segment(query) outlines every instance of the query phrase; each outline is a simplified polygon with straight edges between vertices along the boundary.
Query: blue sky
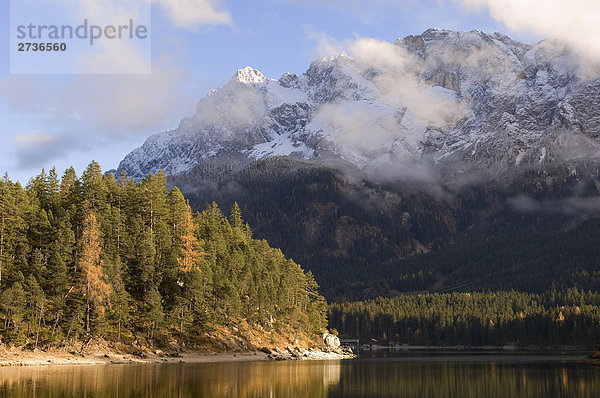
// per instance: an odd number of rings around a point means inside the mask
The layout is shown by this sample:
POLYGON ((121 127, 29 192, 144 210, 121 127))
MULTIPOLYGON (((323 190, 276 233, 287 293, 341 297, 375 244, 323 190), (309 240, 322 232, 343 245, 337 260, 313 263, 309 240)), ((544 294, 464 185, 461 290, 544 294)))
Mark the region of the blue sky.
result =
POLYGON ((152 0, 152 72, 151 76, 39 75, 10 75, 10 36, 9 1, 0 2, 0 16, 3 28, 0 36, 0 172, 24 183, 44 167, 48 169, 55 165, 60 175, 71 164, 80 173, 93 158, 105 169, 116 168, 120 160, 152 133, 176 127, 180 119, 193 113, 196 103, 211 90, 225 83, 237 69, 250 65, 262 71, 269 78, 279 78, 286 70, 300 75, 317 56, 317 42, 312 33, 324 34, 336 40, 351 40, 357 37, 367 37, 390 41, 411 34, 419 34, 430 27, 463 30, 479 29, 488 32, 502 32, 524 42, 534 42, 544 37, 540 30, 511 26, 490 7, 473 8, 460 3, 480 0, 430 0, 426 1, 352 0, 250 0, 242 1, 186 0, 152 0), (185 10, 195 5, 195 10, 185 10))

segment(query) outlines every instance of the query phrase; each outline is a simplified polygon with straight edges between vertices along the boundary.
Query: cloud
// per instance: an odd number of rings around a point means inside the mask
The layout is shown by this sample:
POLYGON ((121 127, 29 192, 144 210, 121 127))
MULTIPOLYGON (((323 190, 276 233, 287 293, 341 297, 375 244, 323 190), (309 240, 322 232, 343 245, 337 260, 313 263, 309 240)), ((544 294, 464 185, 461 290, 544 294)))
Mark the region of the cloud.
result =
POLYGON ((354 40, 338 41, 322 33, 309 32, 309 37, 317 41, 317 50, 322 55, 348 54, 353 59, 353 66, 357 72, 374 84, 378 93, 388 104, 397 108, 406 108, 416 120, 430 127, 439 127, 452 123, 465 114, 466 107, 449 92, 422 82, 418 73, 423 70, 425 66, 424 61, 413 56, 403 48, 388 42, 376 39, 358 37, 354 40))
POLYGON ((232 25, 232 20, 229 12, 224 6, 221 1, 217 0, 153 0, 160 4, 171 20, 176 26, 187 29, 193 28, 199 25, 232 25))
POLYGON ((524 213, 538 212, 542 211, 543 205, 534 199, 524 195, 520 195, 507 200, 508 205, 514 210, 524 213))
POLYGON ((220 0, 130 0, 125 2, 121 0, 105 0, 101 1, 93 0, 59 0, 64 2, 77 4, 79 8, 80 13, 94 17, 94 20, 98 20, 104 16, 114 16, 125 14, 130 18, 134 18, 149 6, 151 2, 157 3, 174 25, 181 28, 188 29, 193 29, 202 25, 231 25, 232 21, 230 13, 220 0))
POLYGON ((361 99, 353 98, 349 101, 345 100, 350 94, 340 100, 322 105, 314 117, 314 127, 327 131, 340 154, 347 159, 365 166, 378 168, 377 163, 388 164, 392 163, 403 164, 395 170, 407 170, 406 162, 414 162, 420 145, 428 130, 450 128, 467 114, 468 107, 453 91, 425 83, 419 74, 425 67, 424 60, 413 56, 401 46, 375 39, 358 37, 354 40, 338 41, 322 33, 315 32, 308 29, 308 36, 317 42, 317 51, 322 55, 345 54, 334 60, 346 69, 343 73, 349 81, 336 83, 343 91, 345 87, 362 87, 357 95, 366 97, 361 99), (369 162, 377 155, 382 155, 374 162, 369 162))
POLYGON ((54 159, 65 156, 74 150, 84 148, 86 144, 77 136, 63 133, 53 133, 45 131, 24 133, 13 138, 14 149, 11 154, 15 157, 16 167, 20 169, 27 169, 43 167, 51 163, 54 159))
POLYGON ((98 50, 90 54, 85 52, 78 60, 77 69, 79 74, 108 74, 121 75, 125 74, 129 75, 150 74, 152 70, 152 62, 150 54, 134 43, 122 41, 114 41, 107 45, 105 41, 96 45, 98 50))
POLYGON ((111 0, 104 0, 100 2, 93 0, 46 0, 48 9, 55 7, 62 13, 70 15, 69 22, 73 24, 77 24, 86 19, 90 25, 100 27, 127 25, 130 19, 135 26, 146 28, 145 38, 132 40, 126 39, 109 40, 104 38, 95 41, 93 46, 81 42, 74 44, 75 53, 67 58, 74 65, 71 69, 64 72, 83 74, 148 74, 151 70, 151 0, 131 0, 127 1, 111 0))
POLYGON ((267 111, 262 94, 252 85, 231 81, 220 89, 218 95, 210 94, 201 100, 193 117, 183 120, 181 128, 194 132, 200 129, 213 129, 215 136, 224 139, 234 138, 239 132, 249 128, 261 121, 267 111))
POLYGON ((19 112, 24 111, 45 119, 49 122, 56 122, 66 125, 85 125, 91 134, 95 132, 107 136, 129 135, 139 133, 147 133, 149 129, 162 125, 167 120, 179 115, 180 109, 186 107, 189 100, 182 92, 187 79, 187 73, 174 64, 165 56, 155 61, 152 73, 148 75, 78 75, 67 78, 57 79, 46 76, 23 76, 13 75, 0 87, 0 91, 10 107, 19 112))
POLYGON ((188 99, 183 93, 183 87, 187 79, 187 72, 170 62, 166 57, 155 62, 151 75, 113 76, 94 76, 77 78, 58 94, 64 103, 70 103, 69 107, 64 110, 68 113, 63 116, 69 119, 69 113, 74 112, 80 120, 84 120, 99 129, 104 130, 104 134, 114 136, 124 134, 147 133, 148 129, 162 125, 168 120, 179 115, 181 109, 185 107, 188 99))
MULTIPOLYGON (((80 18, 88 18, 96 25, 103 26, 116 25, 130 20, 135 21, 136 26, 151 27, 151 2, 157 3, 171 21, 175 27, 191 30, 204 25, 232 25, 231 15, 219 0, 131 0, 124 2, 120 0, 104 0, 100 3, 96 0, 54 0, 72 5, 66 10, 73 9, 80 18)), ((91 46, 81 57, 78 73, 94 74, 98 73, 129 74, 150 74, 151 47, 149 38, 141 40, 98 40, 95 46, 91 46)), ((150 27, 147 36, 152 34, 150 27)))
POLYGON ((587 215, 600 213, 600 196, 584 197, 578 197, 574 196, 560 199, 556 199, 536 200, 524 195, 520 195, 507 200, 507 204, 514 210, 523 213, 537 213, 556 214, 579 215, 587 215))
POLYGON ((304 5, 318 6, 327 5, 331 5, 344 8, 351 8, 357 10, 364 10, 375 7, 386 6, 394 6, 399 8, 417 4, 418 0, 305 0, 301 1, 289 0, 292 2, 300 3, 304 5))
POLYGON ((569 1, 555 0, 453 0, 454 3, 472 10, 487 9, 492 17, 503 24, 513 32, 533 33, 564 42, 574 49, 582 56, 596 62, 600 62, 600 36, 598 32, 600 25, 600 2, 596 0, 575 0, 569 1))
MULTIPOLYGON (((172 126, 190 109, 197 100, 190 89, 197 81, 191 78, 182 61, 186 56, 179 42, 169 41, 168 52, 155 52, 151 62, 148 53, 133 41, 98 41, 80 61, 78 75, 12 75, 0 83, 0 95, 8 110, 27 118, 34 127, 44 131, 33 133, 29 132, 15 136, 20 131, 14 131, 11 143, 16 148, 12 153, 19 169, 42 166, 58 160, 74 149, 91 150, 113 141, 132 143, 139 136, 172 126)), ((144 17, 150 2, 146 0, 133 0, 125 2, 114 0, 99 2, 95 0, 55 0, 74 13, 75 19, 92 18, 94 24, 114 24, 116 20, 144 17)), ((169 15, 177 26, 183 26, 182 14, 187 13, 190 18, 186 20, 185 27, 192 28, 192 24, 216 24, 227 13, 218 2, 200 1, 171 1, 169 7, 174 12, 169 15)))
POLYGON ((327 103, 322 105, 314 116, 313 122, 321 129, 327 132, 327 137, 336 144, 336 149, 346 160, 365 166, 376 156, 390 152, 389 144, 397 139, 401 141, 401 135, 403 131, 398 119, 393 116, 391 109, 384 107, 377 107, 364 102, 354 103, 327 103))

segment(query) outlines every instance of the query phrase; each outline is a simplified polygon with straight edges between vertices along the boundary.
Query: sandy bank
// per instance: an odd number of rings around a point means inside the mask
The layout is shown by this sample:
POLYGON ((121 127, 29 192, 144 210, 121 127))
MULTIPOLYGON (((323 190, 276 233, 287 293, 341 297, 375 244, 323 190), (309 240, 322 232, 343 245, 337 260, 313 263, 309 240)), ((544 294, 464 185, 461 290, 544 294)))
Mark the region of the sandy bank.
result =
MULTIPOLYGON (((1 348, 0 353, 0 366, 39 366, 62 365, 89 365, 143 363, 205 363, 251 361, 263 361, 274 360, 274 358, 261 351, 241 352, 185 352, 176 357, 169 356, 169 354, 148 352, 138 355, 108 351, 79 354, 62 350, 51 350, 45 351, 39 350, 31 351, 14 348, 1 348)), ((329 353, 321 350, 309 350, 306 356, 295 358, 290 357, 282 359, 315 360, 325 360, 348 359, 353 356, 333 352, 329 353)))

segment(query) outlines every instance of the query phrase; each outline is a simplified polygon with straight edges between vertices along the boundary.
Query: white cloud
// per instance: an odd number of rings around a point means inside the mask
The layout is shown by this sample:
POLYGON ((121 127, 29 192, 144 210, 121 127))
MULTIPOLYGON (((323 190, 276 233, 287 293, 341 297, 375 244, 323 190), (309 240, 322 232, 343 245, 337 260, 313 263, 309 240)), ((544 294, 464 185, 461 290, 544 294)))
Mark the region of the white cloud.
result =
MULTIPOLYGON (((231 25, 232 21, 229 13, 223 6, 219 0, 130 0, 126 2, 119 0, 105 0, 101 2, 94 0, 58 0, 66 3, 75 3, 78 15, 82 18, 91 18, 94 24, 102 26, 114 25, 116 21, 128 21, 132 19, 138 26, 143 25, 148 28, 151 37, 151 2, 158 3, 175 26, 186 29, 193 29, 202 25, 231 25)), ((149 74, 151 70, 151 56, 150 39, 143 40, 100 40, 86 52, 81 55, 78 66, 78 73, 85 74, 149 74)))
MULTIPOLYGON (((139 43, 115 40, 110 42, 100 40, 80 59, 78 75, 12 75, 0 83, 0 97, 9 111, 27 118, 30 126, 44 131, 26 132, 14 131, 9 141, 14 150, 9 151, 19 169, 37 168, 58 161, 65 157, 72 158, 74 152, 88 152, 104 146, 118 147, 115 142, 131 143, 148 134, 173 125, 192 108, 197 99, 190 89, 199 82, 190 76, 184 65, 185 55, 178 42, 170 41, 168 52, 154 54, 150 67, 149 54, 139 43)), ((200 25, 231 24, 229 13, 219 1, 207 0, 108 0, 100 2, 96 0, 54 0, 67 6, 78 20, 88 17, 95 24, 113 24, 117 21, 133 19, 146 25, 151 1, 158 2, 176 27, 190 29, 200 25)))
POLYGON ((388 42, 376 39, 358 37, 354 40, 338 41, 322 33, 316 33, 308 31, 309 38, 317 41, 317 49, 321 56, 328 56, 345 53, 352 57, 359 72, 362 76, 371 75, 370 80, 377 88, 379 93, 389 104, 399 107, 406 107, 420 119, 426 123, 439 124, 444 124, 451 121, 458 114, 464 113, 464 107, 454 99, 427 84, 423 84, 418 73, 425 68, 423 60, 416 58, 401 47, 388 42))
POLYGON ((232 25, 231 17, 229 12, 219 0, 153 0, 161 5, 173 23, 177 26, 188 29, 193 28, 199 25, 232 25))
POLYGON ((373 154, 389 153, 393 162, 403 162, 411 159, 428 129, 440 129, 449 127, 465 116, 468 108, 463 102, 459 101, 452 91, 438 87, 434 87, 424 82, 419 74, 425 67, 423 60, 408 53, 404 48, 385 41, 368 38, 357 38, 353 40, 338 41, 324 34, 308 31, 309 37, 317 41, 317 47, 321 57, 344 53, 351 57, 351 62, 346 66, 352 68, 356 74, 353 81, 348 83, 349 87, 358 85, 367 89, 367 100, 354 103, 333 103, 322 106, 315 116, 316 127, 326 130, 344 156, 360 163, 373 159, 373 154))
POLYGON ((235 134, 242 130, 246 129, 259 122, 266 112, 263 96, 253 87, 242 83, 231 83, 220 89, 219 95, 210 95, 204 98, 199 103, 195 114, 189 121, 191 130, 194 131, 201 126, 210 128, 213 127, 220 133, 223 138, 230 138, 230 134, 235 134), (227 126, 223 130, 222 126, 227 126))
POLYGON ((483 8, 487 9, 492 17, 503 24, 513 32, 533 33, 564 42, 577 51, 582 56, 594 61, 600 61, 600 0, 501 0, 453 0, 454 3, 476 10, 483 8))
POLYGON ((77 65, 78 73, 83 74, 124 74, 133 75, 144 74, 149 75, 152 70, 152 61, 149 53, 144 53, 142 48, 134 43, 122 41, 114 41, 107 45, 103 42, 96 44, 97 51, 90 54, 86 52, 80 56, 77 65))
POLYGON ((19 145, 25 146, 30 145, 45 145, 50 143, 55 140, 55 136, 46 132, 36 132, 34 133, 25 133, 20 135, 15 138, 15 142, 19 145))
POLYGON ((582 197, 573 196, 557 199, 536 200, 524 195, 508 198, 507 201, 508 206, 517 212, 526 213, 570 214, 583 216, 591 214, 596 214, 600 212, 600 196, 582 197))
POLYGON ((126 13, 128 17, 134 18, 152 2, 159 4, 162 9, 175 26, 187 29, 195 28, 200 25, 232 25, 231 15, 221 0, 129 0, 125 2, 121 0, 60 0, 69 3, 75 3, 78 5, 80 12, 92 16, 97 20, 103 16, 114 16, 126 13))
POLYGON ((107 136, 128 135, 139 133, 148 133, 148 129, 160 126, 180 113, 180 109, 187 107, 190 100, 183 92, 183 87, 187 80, 187 73, 174 64, 166 56, 156 60, 151 75, 79 75, 64 79, 56 79, 46 76, 11 76, 0 90, 10 107, 19 112, 27 112, 51 122, 56 122, 62 125, 84 125, 89 132, 107 136))
POLYGON ((416 59, 402 48, 391 43, 374 39, 360 38, 349 45, 349 52, 356 60, 362 69, 363 73, 376 73, 372 80, 386 101, 398 107, 406 107, 419 120, 432 127, 439 127, 453 121, 458 116, 464 112, 462 105, 450 96, 443 93, 439 90, 421 82, 416 74, 424 68, 421 59, 416 59))

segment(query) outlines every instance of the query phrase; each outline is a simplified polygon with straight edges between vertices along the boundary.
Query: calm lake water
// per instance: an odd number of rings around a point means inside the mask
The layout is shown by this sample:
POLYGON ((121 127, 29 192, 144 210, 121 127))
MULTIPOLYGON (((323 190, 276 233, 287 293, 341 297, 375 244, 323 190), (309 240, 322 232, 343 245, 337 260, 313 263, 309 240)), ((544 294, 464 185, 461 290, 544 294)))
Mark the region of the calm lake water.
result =
POLYGON ((0 397, 253 397, 514 397, 600 397, 600 368, 580 362, 584 355, 457 354, 380 353, 346 361, 242 362, 237 363, 120 365, 0 368, 0 397))

